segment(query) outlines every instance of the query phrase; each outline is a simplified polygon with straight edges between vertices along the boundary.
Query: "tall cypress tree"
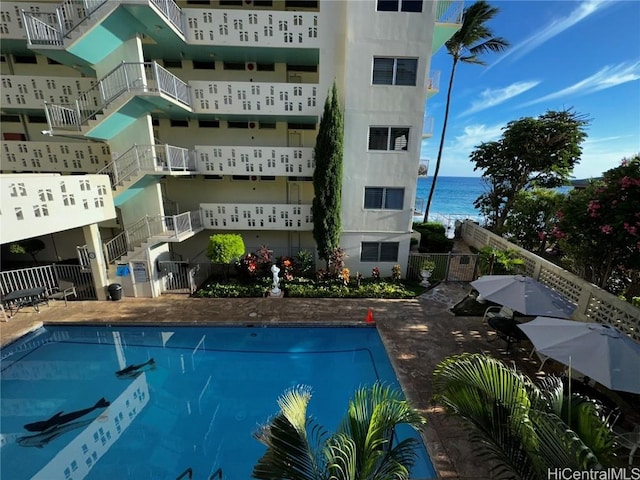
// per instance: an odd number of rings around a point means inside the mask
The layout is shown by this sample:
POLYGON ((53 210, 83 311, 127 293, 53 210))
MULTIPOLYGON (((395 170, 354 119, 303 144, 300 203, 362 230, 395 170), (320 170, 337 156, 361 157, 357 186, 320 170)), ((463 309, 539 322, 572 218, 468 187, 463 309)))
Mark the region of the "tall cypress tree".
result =
POLYGON ((314 150, 315 166, 313 181, 315 195, 312 205, 312 211, 314 224, 313 235, 317 245, 319 258, 324 259, 328 266, 330 252, 338 247, 341 230, 341 196, 343 161, 343 120, 338 98, 337 88, 334 82, 331 94, 326 99, 314 150))

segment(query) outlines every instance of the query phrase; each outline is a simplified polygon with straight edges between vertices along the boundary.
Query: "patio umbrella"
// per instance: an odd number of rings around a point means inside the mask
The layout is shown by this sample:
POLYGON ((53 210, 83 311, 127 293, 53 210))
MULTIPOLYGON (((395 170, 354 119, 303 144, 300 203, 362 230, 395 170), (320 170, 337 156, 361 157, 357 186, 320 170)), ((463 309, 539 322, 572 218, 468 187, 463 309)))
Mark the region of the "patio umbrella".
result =
POLYGON ((640 345, 614 327, 607 325, 544 317, 538 317, 531 321, 517 326, 529 337, 538 353, 567 365, 610 389, 640 394, 640 373, 638 369, 640 362, 640 345))
POLYGON ((524 315, 537 316, 546 316, 562 318, 569 318, 577 306, 568 301, 564 296, 532 278, 527 276, 517 275, 485 275, 470 283, 485 299, 507 307, 524 315))

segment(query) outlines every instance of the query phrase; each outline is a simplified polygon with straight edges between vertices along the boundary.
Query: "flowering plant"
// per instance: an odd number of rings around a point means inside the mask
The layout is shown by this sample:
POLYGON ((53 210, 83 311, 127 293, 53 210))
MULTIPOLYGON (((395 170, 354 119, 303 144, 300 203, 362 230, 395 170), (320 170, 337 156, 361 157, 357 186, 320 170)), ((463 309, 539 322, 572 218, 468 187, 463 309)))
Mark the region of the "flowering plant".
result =
POLYGON ((287 256, 281 258, 280 265, 283 272, 283 278, 288 281, 292 281, 294 277, 293 273, 295 268, 295 263, 292 257, 287 256))
POLYGON ((375 281, 379 281, 380 279, 380 271, 378 267, 373 267, 372 272, 372 279, 375 281))
POLYGON ((401 268, 399 264, 397 264, 392 267, 392 279, 395 281, 400 281, 401 277, 401 268))
POLYGON ((349 284, 350 280, 350 270, 347 268, 342 268, 342 270, 340 272, 340 278, 341 278, 344 285, 346 286, 349 284))

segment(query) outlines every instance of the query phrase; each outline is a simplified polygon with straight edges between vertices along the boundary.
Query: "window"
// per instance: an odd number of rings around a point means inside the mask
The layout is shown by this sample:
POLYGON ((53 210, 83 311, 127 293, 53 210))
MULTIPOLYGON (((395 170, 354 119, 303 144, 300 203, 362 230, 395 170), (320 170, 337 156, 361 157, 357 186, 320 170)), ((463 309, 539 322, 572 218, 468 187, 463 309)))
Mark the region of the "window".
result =
POLYGON ((395 85, 416 86, 417 58, 400 58, 374 57, 373 74, 373 85, 395 85))
POLYGON ((365 262, 397 262, 399 246, 399 242, 362 242, 361 247, 361 254, 360 261, 365 262))
POLYGON ((196 69, 209 69, 214 70, 215 68, 215 62, 211 61, 201 61, 193 60, 193 68, 196 69))
POLYGON ((14 63, 31 64, 37 64, 37 59, 35 55, 14 55, 14 63))
POLYGON ((227 127, 230 128, 242 128, 247 129, 250 127, 249 126, 248 122, 230 121, 227 122, 227 127))
POLYGON ((200 129, 201 128, 219 128, 220 121, 216 120, 200 120, 198 121, 200 129))
POLYGON ((369 134, 368 149, 371 150, 394 151, 406 151, 408 147, 409 135, 409 127, 370 127, 369 134))
POLYGON ((276 129, 276 123, 274 122, 259 122, 259 124, 258 124, 260 129, 276 129))
MULTIPOLYGON (((267 64, 268 63, 257 63, 256 68, 257 71, 275 71, 275 64, 271 63, 267 64)), ((254 5, 257 6, 257 3, 254 2, 254 5)))
POLYGON ((171 119, 170 122, 171 127, 187 127, 190 125, 189 124, 188 120, 185 120, 171 119))
POLYGON ((181 60, 163 60, 164 67, 167 68, 182 68, 182 64, 181 60))
POLYGON ((223 68, 226 70, 237 70, 244 71, 245 69, 245 65, 246 64, 242 63, 223 62, 223 68))
POLYGON ((316 128, 316 124, 314 123, 307 124, 305 123, 293 123, 289 122, 287 126, 288 129, 293 130, 315 130, 316 128))
POLYGON ((377 11, 398 12, 396 11, 409 12, 422 12, 422 0, 377 0, 377 11))
POLYGON ((404 188, 378 187, 365 187, 364 209, 378 209, 403 210, 404 188))

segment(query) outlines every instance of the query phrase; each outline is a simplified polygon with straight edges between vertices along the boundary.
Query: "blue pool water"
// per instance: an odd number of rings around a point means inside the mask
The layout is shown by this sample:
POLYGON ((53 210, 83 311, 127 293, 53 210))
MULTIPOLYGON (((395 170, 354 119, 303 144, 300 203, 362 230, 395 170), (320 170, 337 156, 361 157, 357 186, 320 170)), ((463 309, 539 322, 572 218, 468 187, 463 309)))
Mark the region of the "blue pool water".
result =
MULTIPOLYGON (((330 432, 337 427, 356 388, 380 380, 397 387, 397 380, 376 328, 147 327, 54 327, 46 327, 2 350, 0 420, 1 438, 0 477, 4 479, 133 479, 174 480, 190 466, 194 480, 204 480, 221 467, 226 480, 249 480, 253 467, 266 448, 251 436, 257 427, 278 411, 276 400, 287 388, 304 383, 314 391, 308 410, 330 432), (65 424, 44 433, 27 431, 25 425, 49 419, 60 411, 65 424), (121 379, 114 373, 132 364, 142 364, 153 358, 156 367, 144 366, 140 375, 121 379), (92 407, 104 397, 111 406, 97 408, 73 419, 63 415, 92 407)), ((418 461, 412 473, 412 478, 432 478, 436 476, 425 449, 420 447, 418 461)), ((397 434, 401 438, 415 434, 407 427, 397 434)))

